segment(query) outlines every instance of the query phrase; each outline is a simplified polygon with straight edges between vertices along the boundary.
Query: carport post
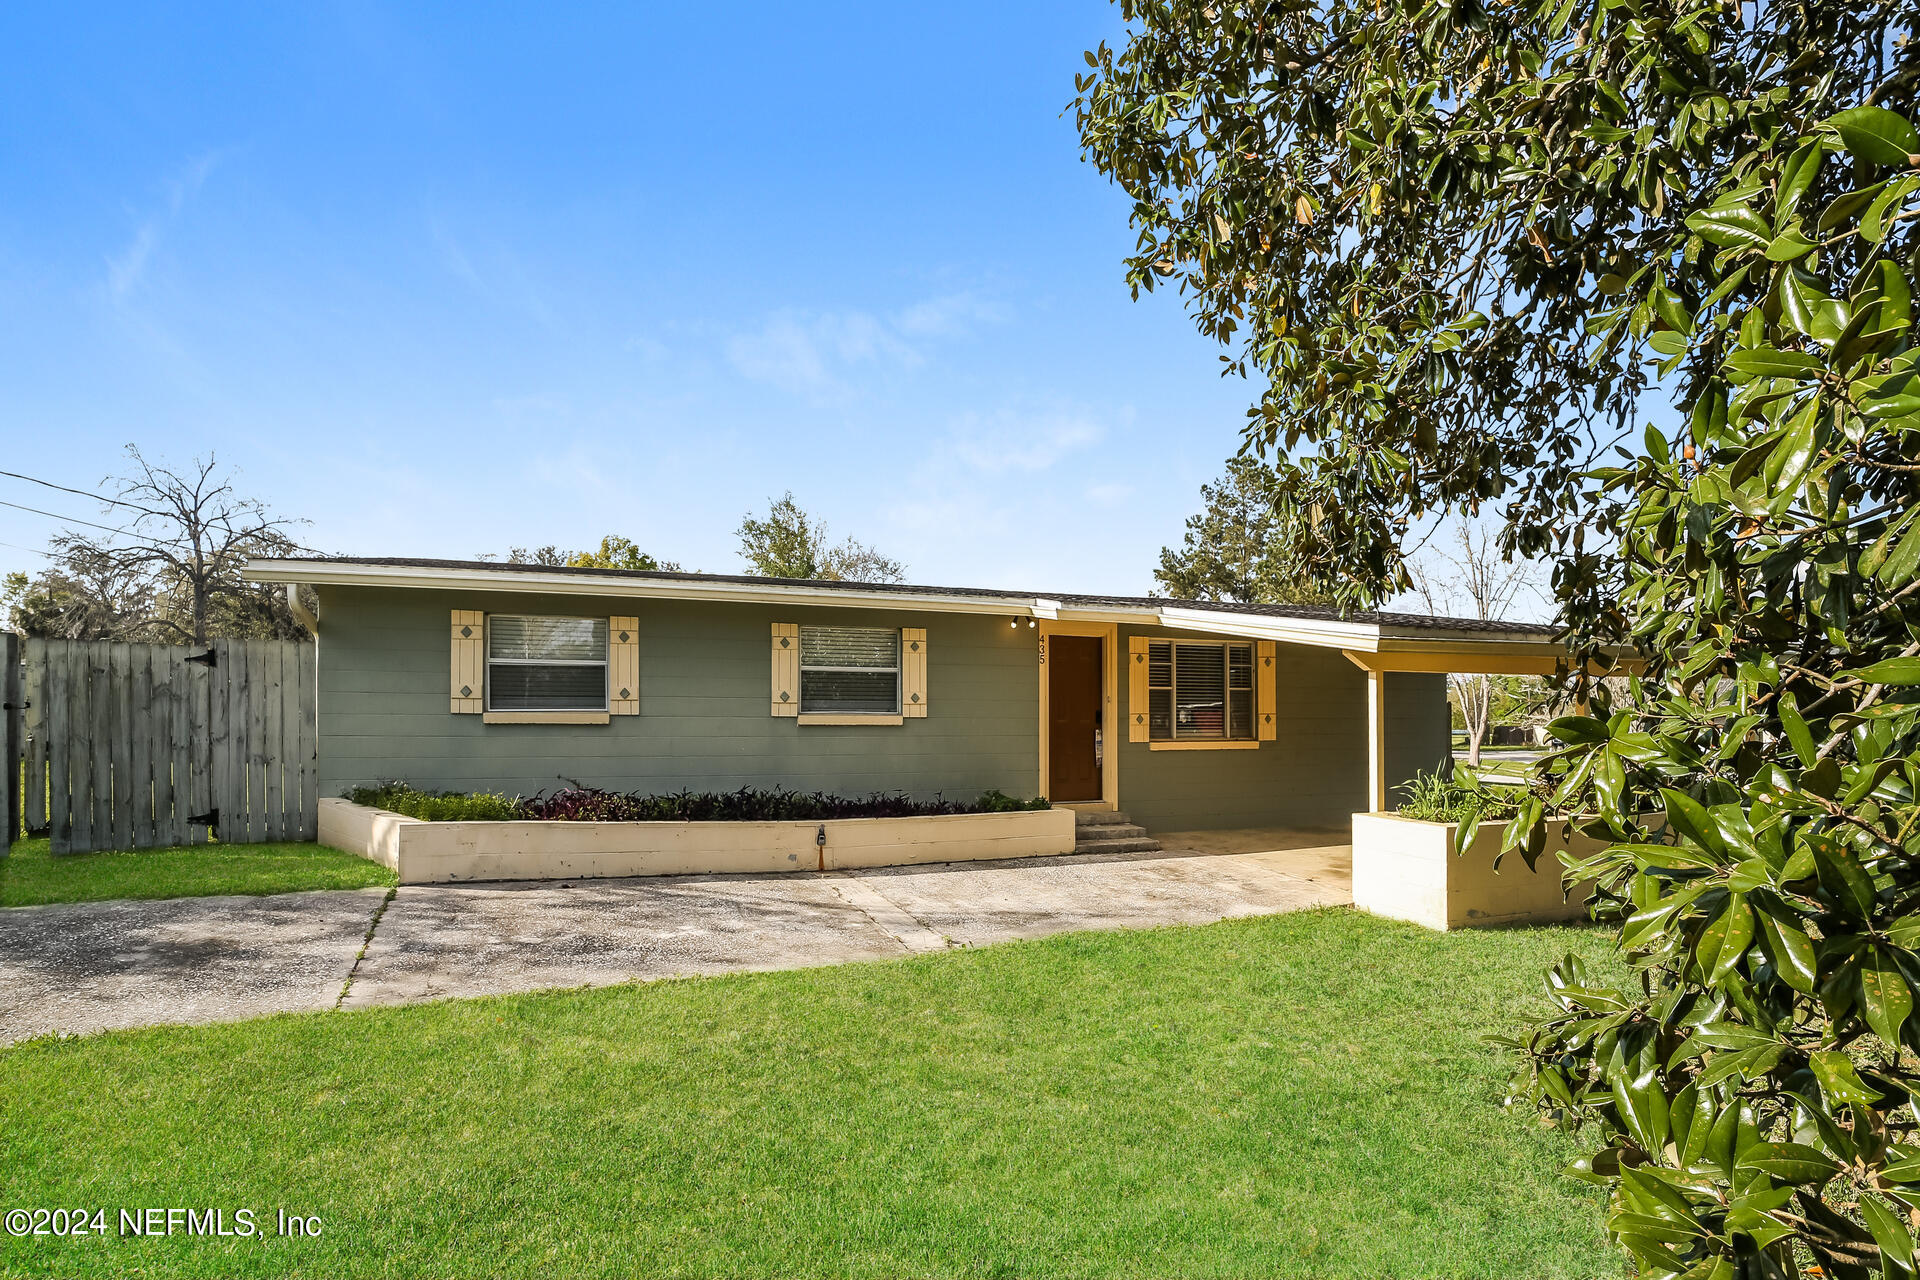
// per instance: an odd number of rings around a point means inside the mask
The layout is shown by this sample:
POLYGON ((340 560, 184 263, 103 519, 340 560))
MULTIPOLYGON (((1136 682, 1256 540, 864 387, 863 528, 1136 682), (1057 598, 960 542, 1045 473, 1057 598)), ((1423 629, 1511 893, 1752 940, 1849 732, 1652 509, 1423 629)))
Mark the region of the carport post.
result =
POLYGON ((1367 683, 1369 795, 1368 812, 1384 812, 1387 808, 1387 793, 1385 743, 1384 671, 1367 669, 1367 683))

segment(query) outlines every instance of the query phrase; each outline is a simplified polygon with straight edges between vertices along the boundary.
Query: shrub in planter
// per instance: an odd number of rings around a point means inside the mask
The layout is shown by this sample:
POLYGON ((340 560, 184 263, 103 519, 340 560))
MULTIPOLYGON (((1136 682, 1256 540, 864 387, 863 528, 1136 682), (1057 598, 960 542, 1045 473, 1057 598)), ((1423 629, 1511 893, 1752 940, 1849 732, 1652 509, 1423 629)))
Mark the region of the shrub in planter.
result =
POLYGON ((1400 786, 1397 812, 1404 817, 1418 820, 1447 823, 1469 823, 1488 818, 1510 818, 1518 811, 1519 799, 1514 789, 1485 786, 1472 770, 1457 768, 1447 777, 1439 771, 1418 773, 1400 786))
POLYGON ((531 820, 536 821, 810 821, 853 818, 903 817, 1041 810, 1051 807, 1047 799, 1022 800, 991 789, 973 802, 917 801, 898 793, 875 792, 863 798, 842 797, 822 792, 744 788, 732 792, 624 793, 577 786, 528 798, 482 793, 466 794, 421 791, 398 781, 350 790, 345 797, 353 802, 429 821, 531 820))
POLYGON ((403 782, 392 781, 350 789, 344 796, 352 803, 379 809, 426 821, 469 821, 510 820, 520 817, 521 799, 492 793, 454 793, 425 791, 414 788, 403 782))

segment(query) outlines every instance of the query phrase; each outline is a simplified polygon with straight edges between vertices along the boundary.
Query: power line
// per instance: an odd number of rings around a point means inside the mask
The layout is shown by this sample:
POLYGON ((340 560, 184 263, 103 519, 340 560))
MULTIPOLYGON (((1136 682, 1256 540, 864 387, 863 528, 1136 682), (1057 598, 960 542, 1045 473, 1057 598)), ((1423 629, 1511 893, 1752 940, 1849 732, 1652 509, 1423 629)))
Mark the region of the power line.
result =
POLYGON ((80 490, 23 474, 0 469, 0 476, 22 480, 56 490, 92 499, 103 503, 125 507, 150 515, 154 513, 143 507, 115 498, 108 497, 95 493, 80 490))
POLYGON ((125 529, 115 528, 88 521, 82 520, 0 499, 0 505, 61 521, 70 524, 78 524, 123 536, 139 539, 143 536, 125 529))
POLYGON ((0 542, 0 547, 5 547, 12 550, 21 551, 40 556, 49 559, 59 558, 52 553, 42 550, 4 542, 0 542))

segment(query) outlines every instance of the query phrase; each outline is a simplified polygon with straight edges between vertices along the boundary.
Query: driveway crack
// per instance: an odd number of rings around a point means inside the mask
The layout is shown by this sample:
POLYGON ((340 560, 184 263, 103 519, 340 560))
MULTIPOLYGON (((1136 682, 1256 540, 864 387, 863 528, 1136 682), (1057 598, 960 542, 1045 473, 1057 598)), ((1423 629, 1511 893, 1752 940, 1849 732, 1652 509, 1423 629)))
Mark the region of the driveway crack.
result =
POLYGON ((340 1009, 350 990, 359 966, 364 959, 373 940, 379 924, 386 910, 397 895, 397 886, 390 889, 372 915, 365 933, 362 946, 357 953, 334 1006, 335 1012, 340 1009))
POLYGON ((912 955, 951 949, 950 940, 935 931, 875 888, 866 877, 857 877, 844 872, 829 872, 826 876, 840 897, 867 917, 876 927, 896 940, 912 955))

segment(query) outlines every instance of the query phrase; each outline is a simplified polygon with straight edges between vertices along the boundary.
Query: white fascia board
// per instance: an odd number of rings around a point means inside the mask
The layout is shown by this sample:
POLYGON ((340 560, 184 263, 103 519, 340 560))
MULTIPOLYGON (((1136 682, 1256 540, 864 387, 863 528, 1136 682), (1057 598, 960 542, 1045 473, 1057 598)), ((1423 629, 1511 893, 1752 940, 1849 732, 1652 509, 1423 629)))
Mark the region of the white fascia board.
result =
POLYGON ((688 579, 656 578, 586 577, 537 569, 493 570, 376 565, 346 561, 324 563, 253 559, 244 566, 241 576, 255 582, 472 591, 483 590, 547 594, 781 604, 994 615, 1041 616, 1042 601, 1028 597, 984 597, 910 593, 893 593, 773 584, 720 583, 688 579))
POLYGON ((1380 643, 1380 628, 1374 624, 1357 622, 1170 608, 1158 611, 1158 623, 1169 628, 1309 645, 1320 647, 1374 651, 1380 643))
POLYGON ((1168 628, 1363 652, 1425 651, 1436 647, 1482 652, 1560 654, 1565 648, 1552 639, 1524 632, 1487 632, 1424 628, 1388 627, 1366 622, 1168 608, 1158 612, 1157 623, 1168 628))

